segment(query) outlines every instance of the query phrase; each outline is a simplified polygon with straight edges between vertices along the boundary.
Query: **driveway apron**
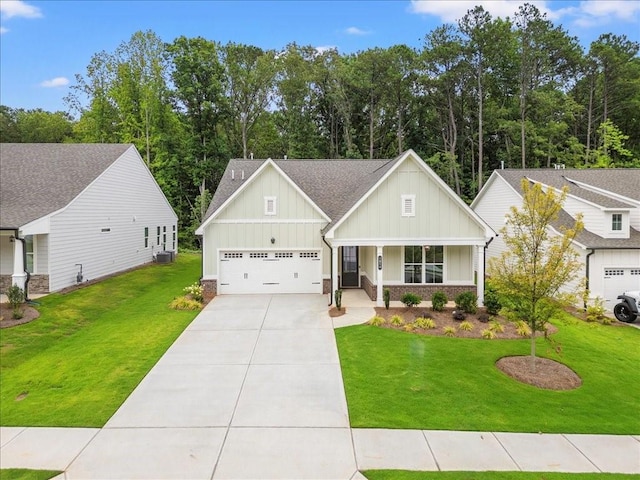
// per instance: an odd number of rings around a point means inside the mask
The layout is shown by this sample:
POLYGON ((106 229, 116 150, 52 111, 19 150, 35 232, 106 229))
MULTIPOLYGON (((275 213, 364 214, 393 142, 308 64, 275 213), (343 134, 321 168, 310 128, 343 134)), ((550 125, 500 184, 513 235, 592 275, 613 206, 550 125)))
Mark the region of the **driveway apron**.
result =
POLYGON ((176 341, 109 421, 66 470, 66 478, 241 479, 258 478, 281 479, 350 479, 357 473, 339 362, 332 323, 326 314, 326 297, 319 295, 216 296, 176 341))

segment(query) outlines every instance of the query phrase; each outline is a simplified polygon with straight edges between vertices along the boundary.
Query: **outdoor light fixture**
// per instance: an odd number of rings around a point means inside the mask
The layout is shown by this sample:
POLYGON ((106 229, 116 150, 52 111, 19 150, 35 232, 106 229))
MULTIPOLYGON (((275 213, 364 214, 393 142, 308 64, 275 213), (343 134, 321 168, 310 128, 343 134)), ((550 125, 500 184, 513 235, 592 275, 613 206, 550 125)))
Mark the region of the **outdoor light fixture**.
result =
POLYGON ((271 244, 275 244, 276 239, 273 237, 271 237, 270 242, 271 240, 271 244))

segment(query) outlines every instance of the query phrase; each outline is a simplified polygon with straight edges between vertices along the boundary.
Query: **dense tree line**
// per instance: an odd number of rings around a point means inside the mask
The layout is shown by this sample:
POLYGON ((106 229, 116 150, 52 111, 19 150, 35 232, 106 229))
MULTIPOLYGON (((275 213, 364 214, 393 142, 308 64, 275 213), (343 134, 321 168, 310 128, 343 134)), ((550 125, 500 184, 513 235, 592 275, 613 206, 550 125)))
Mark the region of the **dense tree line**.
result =
POLYGON ((532 5, 524 4, 512 19, 494 18, 480 7, 471 10, 456 24, 445 24, 426 34, 420 50, 401 45, 341 55, 337 50, 319 51, 310 46, 288 45, 281 51, 264 50, 255 46, 181 37, 167 45, 153 31, 138 32, 112 52, 95 53, 84 74, 78 75, 65 100, 77 120, 66 113, 0 108, 2 142, 134 142, 180 216, 183 241, 191 243, 193 229, 198 223, 230 157, 282 158, 391 158, 411 147, 467 201, 473 198, 493 169, 501 167, 550 167, 557 163, 572 167, 640 166, 640 44, 612 34, 601 35, 586 52, 561 26, 556 26, 532 5))

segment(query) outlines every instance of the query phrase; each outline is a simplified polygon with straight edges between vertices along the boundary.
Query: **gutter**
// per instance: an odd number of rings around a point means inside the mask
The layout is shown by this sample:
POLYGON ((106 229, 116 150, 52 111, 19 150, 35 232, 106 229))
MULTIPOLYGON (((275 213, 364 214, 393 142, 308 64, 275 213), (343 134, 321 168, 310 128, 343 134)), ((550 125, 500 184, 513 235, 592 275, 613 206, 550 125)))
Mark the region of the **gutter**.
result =
MULTIPOLYGON (((331 256, 330 267, 330 281, 331 283, 329 297, 329 302, 328 306, 331 306, 333 303, 333 294, 332 290, 333 286, 333 263, 332 258, 331 256)), ((327 243, 327 242, 324 235, 322 235, 322 239, 324 243, 328 246, 331 254, 332 256, 333 248, 330 244, 327 243)))
MULTIPOLYGON (((590 257, 595 253, 595 249, 593 248, 589 248, 590 252, 586 255, 585 266, 586 271, 585 274, 586 279, 585 284, 585 288, 587 292, 589 292, 590 284, 590 257)), ((587 309, 587 299, 585 298, 583 305, 585 310, 587 309)))

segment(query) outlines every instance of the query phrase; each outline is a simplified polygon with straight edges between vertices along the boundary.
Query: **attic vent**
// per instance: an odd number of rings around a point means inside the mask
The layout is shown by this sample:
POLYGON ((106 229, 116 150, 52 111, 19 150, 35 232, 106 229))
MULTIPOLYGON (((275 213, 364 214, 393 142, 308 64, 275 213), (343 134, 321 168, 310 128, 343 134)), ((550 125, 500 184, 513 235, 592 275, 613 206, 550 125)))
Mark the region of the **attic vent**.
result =
POLYGON ((404 217, 415 217, 415 195, 401 195, 401 215, 404 217))
POLYGON ((274 196, 265 196, 264 199, 264 215, 276 215, 276 197, 274 196))

